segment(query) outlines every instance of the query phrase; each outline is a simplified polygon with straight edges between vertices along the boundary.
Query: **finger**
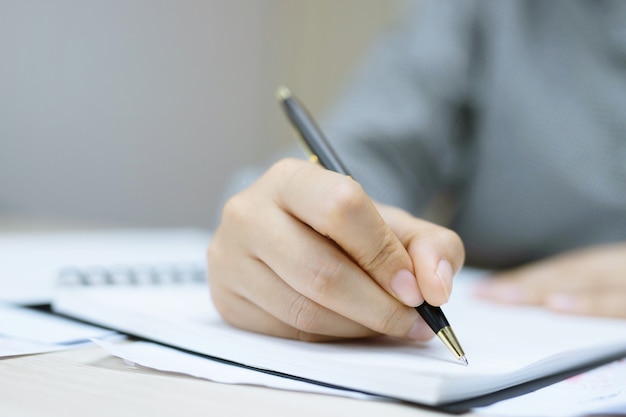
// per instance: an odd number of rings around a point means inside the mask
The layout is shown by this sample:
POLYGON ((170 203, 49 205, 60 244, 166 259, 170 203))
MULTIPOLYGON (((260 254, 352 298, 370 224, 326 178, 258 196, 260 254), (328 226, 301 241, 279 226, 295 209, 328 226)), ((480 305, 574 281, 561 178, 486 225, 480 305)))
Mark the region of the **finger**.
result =
POLYGON ((414 217, 404 211, 394 207, 379 205, 379 209, 385 220, 392 230, 398 237, 402 245, 406 247, 413 263, 419 287, 427 301, 434 305, 441 305, 448 301, 452 290, 453 279, 463 265, 465 254, 463 244, 459 236, 452 231, 434 224, 414 217))
POLYGON ((322 335, 306 332, 291 326, 277 318, 243 297, 229 291, 217 292, 220 294, 215 296, 214 303, 220 306, 219 311, 224 320, 231 325, 241 329, 272 336, 292 339, 313 342, 320 342, 337 340, 341 338, 326 335, 322 335))
POLYGON ((426 339, 433 335, 427 332, 427 327, 414 309, 401 303, 383 289, 365 272, 331 242, 306 225, 284 213, 268 222, 282 232, 280 234, 268 232, 265 238, 265 244, 256 246, 254 256, 261 260, 296 292, 319 305, 367 328, 374 332, 403 338, 426 339))
POLYGON ((575 280, 569 280, 557 279, 568 272, 552 258, 549 262, 536 262, 519 267, 497 272, 489 279, 481 282, 475 288, 475 294, 480 297, 507 304, 529 304, 538 305, 543 304, 547 296, 561 285, 565 285, 573 291, 576 287, 575 280))
POLYGON ((601 316, 611 317, 626 318, 626 304, 624 301, 626 297, 626 293, 623 289, 619 291, 609 289, 604 291, 599 291, 588 293, 559 293, 550 295, 546 301, 546 306, 555 311, 572 314, 577 314, 601 316))
MULTIPOLYGON (((321 305, 367 327, 375 332, 388 334, 399 337, 413 337, 421 339, 432 337, 426 326, 413 309, 403 306, 383 291, 348 257, 331 242, 292 217, 279 210, 269 210, 264 206, 266 191, 282 181, 267 178, 249 189, 245 197, 231 199, 223 213, 222 224, 246 230, 242 234, 247 237, 246 241, 237 240, 230 242, 232 246, 247 251, 257 251, 247 254, 258 258, 269 264, 268 259, 273 260, 272 266, 281 278, 286 279, 291 277, 290 286, 300 293, 321 305), (324 259, 323 250, 321 258, 317 250, 320 247, 332 249, 333 253, 341 257, 339 265, 345 265, 353 271, 347 276, 359 279, 337 280, 329 280, 338 283, 344 283, 344 287, 322 284, 328 280, 328 259, 332 260, 333 255, 324 259), (310 250, 297 249, 299 244, 316 242, 310 250), (308 256, 317 262, 316 266, 307 265, 308 256), (301 230, 289 229, 291 223, 297 224, 301 230), (283 215, 285 223, 280 223, 280 219, 271 216, 283 215), (300 231, 309 232, 310 238, 303 237, 300 231), (319 276, 323 279, 306 280, 311 276, 319 276), (296 260, 295 265, 290 265, 284 260, 296 260), (317 298, 311 296, 304 291, 310 290, 317 298), (311 280, 323 285, 310 284, 311 280), (279 271, 281 267, 290 272, 279 271), (368 308, 368 304, 372 305, 376 308, 368 308), (257 191, 261 191, 259 195, 254 196, 257 191), (303 270, 305 279, 301 279, 303 270)), ((277 169, 269 170, 275 173, 277 169)))
POLYGON ((273 168, 273 175, 291 178, 277 191, 277 200, 284 209, 314 229, 321 235, 333 240, 372 278, 386 291, 408 306, 417 306, 423 302, 413 271, 413 264, 405 248, 384 221, 371 200, 358 183, 348 177, 324 170, 314 164, 286 160, 273 168))
POLYGON ((531 304, 538 305, 543 304, 548 296, 555 293, 568 293, 588 291, 618 284, 620 278, 613 273, 601 270, 599 272, 595 262, 592 268, 582 262, 579 257, 569 254, 550 258, 520 267, 498 272, 490 279, 482 282, 474 288, 476 295, 499 302, 517 304, 531 304))
POLYGON ((287 325, 264 311, 243 297, 227 289, 215 288, 211 288, 211 297, 216 308, 224 320, 231 325, 245 330, 275 336, 296 339, 299 337, 297 329, 287 325))
POLYGON ((525 280, 521 277, 509 277, 504 278, 494 277, 481 281, 474 286, 474 293, 477 297, 500 303, 509 304, 532 304, 537 305, 542 303, 548 293, 542 285, 535 286, 530 282, 525 280))
POLYGON ((290 328, 287 332, 293 337, 294 331, 296 338, 303 340, 310 340, 313 335, 318 341, 320 336, 328 336, 332 338, 357 338, 373 336, 379 334, 374 331, 335 312, 315 302, 294 290, 281 279, 269 268, 259 260, 253 260, 255 281, 239 289, 243 297, 255 304, 266 313, 279 320, 290 328))
POLYGON ((249 204, 255 202, 254 195, 247 195, 246 198, 232 198, 225 206, 221 226, 232 229, 236 226, 241 234, 246 236, 246 246, 237 240, 232 240, 233 233, 221 233, 219 228, 213 238, 208 252, 209 264, 209 281, 211 285, 211 294, 220 314, 230 323, 249 330, 285 337, 309 340, 319 340, 322 336, 335 337, 361 337, 374 335, 374 331, 347 319, 309 300, 289 287, 262 262, 252 258, 255 254, 248 247, 262 246, 271 249, 280 249, 275 245, 267 244, 268 237, 281 238, 283 224, 297 222, 293 218, 268 211, 261 206, 251 210, 249 204), (254 218, 258 213, 264 213, 263 221, 254 218))
POLYGON ((557 255, 520 267, 500 272, 495 275, 493 280, 488 281, 477 287, 476 295, 490 299, 510 303, 542 304, 550 294, 559 293, 568 293, 588 291, 610 287, 619 287, 623 282, 621 271, 624 265, 624 244, 610 244, 579 249, 557 255))

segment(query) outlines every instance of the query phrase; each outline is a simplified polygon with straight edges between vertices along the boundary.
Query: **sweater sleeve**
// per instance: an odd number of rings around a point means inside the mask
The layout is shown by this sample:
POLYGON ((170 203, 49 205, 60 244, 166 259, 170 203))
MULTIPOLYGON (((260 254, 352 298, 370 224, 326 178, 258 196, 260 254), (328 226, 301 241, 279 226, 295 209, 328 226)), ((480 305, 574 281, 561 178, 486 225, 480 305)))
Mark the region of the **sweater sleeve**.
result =
POLYGON ((356 180, 360 182, 368 193, 377 200, 404 208, 418 215, 442 194, 453 195, 471 171, 472 135, 471 128, 475 107, 471 99, 475 86, 471 85, 479 52, 473 3, 441 0, 419 2, 419 6, 406 15, 399 25, 391 28, 374 46, 371 52, 345 89, 323 125, 323 129, 356 180))

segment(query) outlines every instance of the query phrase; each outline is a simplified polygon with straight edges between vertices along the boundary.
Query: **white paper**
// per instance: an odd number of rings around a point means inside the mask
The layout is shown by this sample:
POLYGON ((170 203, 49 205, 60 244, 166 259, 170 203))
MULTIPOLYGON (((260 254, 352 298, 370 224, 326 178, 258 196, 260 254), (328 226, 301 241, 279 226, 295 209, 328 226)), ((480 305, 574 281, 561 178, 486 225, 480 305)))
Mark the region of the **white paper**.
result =
POLYGON ((116 333, 110 330, 85 324, 65 318, 26 308, 0 304, 0 334, 7 338, 29 340, 41 344, 68 344, 88 340, 92 338, 104 338, 116 333))
POLYGON ((379 398, 356 392, 331 388, 256 371, 237 366, 227 364, 153 343, 147 342, 137 342, 121 344, 116 344, 101 340, 92 340, 113 355, 122 359, 131 365, 135 364, 161 371, 179 373, 221 383, 255 385, 285 390, 307 392, 330 395, 336 395, 362 399, 373 398, 379 398))
POLYGON ((0 303, 0 357, 6 357, 50 352, 83 346, 91 343, 90 339, 95 337, 106 340, 117 340, 125 337, 114 331, 85 324, 69 319, 22 307, 4 304, 0 303))
POLYGON ((0 335, 0 357, 10 357, 14 356, 34 354, 56 351, 66 349, 69 347, 64 345, 41 343, 32 340, 13 338, 0 335))

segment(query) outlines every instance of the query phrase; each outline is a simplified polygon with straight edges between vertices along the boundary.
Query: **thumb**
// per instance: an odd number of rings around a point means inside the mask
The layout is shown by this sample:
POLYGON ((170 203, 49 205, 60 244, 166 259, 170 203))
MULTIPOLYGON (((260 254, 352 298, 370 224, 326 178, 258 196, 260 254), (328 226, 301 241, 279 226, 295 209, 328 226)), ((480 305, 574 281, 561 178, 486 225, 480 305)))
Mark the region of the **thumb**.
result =
POLYGON ((407 251, 411 260, 420 291, 426 301, 437 306, 448 302, 452 289, 453 279, 463 265, 465 254, 463 244, 459 236, 451 230, 415 217, 404 211, 394 207, 379 205, 379 209, 385 220, 407 251))

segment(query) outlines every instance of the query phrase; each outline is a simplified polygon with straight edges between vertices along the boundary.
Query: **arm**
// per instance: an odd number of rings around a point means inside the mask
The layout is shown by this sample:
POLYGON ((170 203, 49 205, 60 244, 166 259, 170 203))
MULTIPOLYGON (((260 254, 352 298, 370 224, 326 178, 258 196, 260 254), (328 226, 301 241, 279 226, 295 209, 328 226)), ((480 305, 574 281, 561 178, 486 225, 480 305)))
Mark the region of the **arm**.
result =
POLYGON ((471 113, 473 90, 476 86, 476 63, 480 58, 477 43, 475 9, 473 2, 423 1, 407 15, 405 25, 393 28, 379 40, 343 92, 322 127, 349 170, 371 196, 380 201, 403 208, 414 214, 420 213, 438 193, 450 191, 468 178, 471 167, 471 135, 466 124, 471 113))

